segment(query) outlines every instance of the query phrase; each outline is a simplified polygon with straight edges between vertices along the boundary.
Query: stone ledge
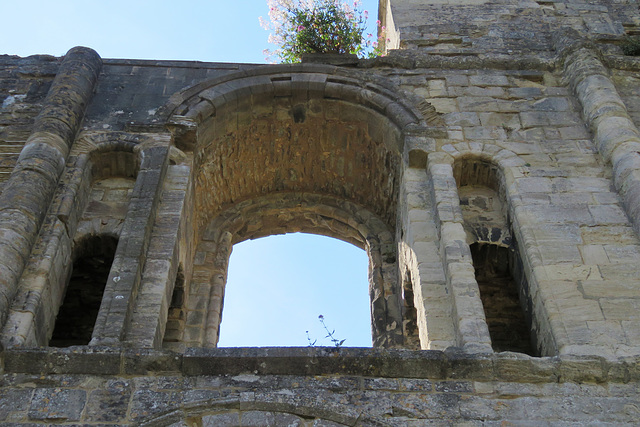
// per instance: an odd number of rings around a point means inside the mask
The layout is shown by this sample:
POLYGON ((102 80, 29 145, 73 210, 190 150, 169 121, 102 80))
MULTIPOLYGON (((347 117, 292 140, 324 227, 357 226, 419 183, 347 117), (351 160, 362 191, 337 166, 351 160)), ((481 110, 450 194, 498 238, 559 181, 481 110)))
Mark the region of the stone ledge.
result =
POLYGON ((302 347, 234 348, 207 349, 203 348, 190 348, 183 354, 166 351, 89 346, 64 348, 9 349, 2 352, 3 373, 121 375, 146 375, 150 373, 180 373, 186 375, 236 375, 241 374, 314 376, 319 375, 343 375, 388 378, 417 378, 542 383, 557 382, 594 383, 613 382, 624 383, 640 381, 640 358, 630 358, 613 361, 597 357, 554 357, 536 358, 516 353, 478 354, 467 354, 460 352, 393 350, 362 348, 302 347))

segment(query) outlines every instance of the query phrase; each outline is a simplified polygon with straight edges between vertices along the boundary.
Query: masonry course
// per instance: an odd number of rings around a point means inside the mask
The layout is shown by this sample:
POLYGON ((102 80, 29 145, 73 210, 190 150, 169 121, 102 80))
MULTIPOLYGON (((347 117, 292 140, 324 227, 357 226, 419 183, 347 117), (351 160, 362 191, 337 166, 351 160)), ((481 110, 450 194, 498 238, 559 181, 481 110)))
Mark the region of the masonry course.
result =
POLYGON ((0 57, 0 308, 1 330, 0 422, 4 425, 475 425, 616 425, 637 423, 640 344, 640 203, 639 60, 621 55, 619 45, 624 35, 637 33, 640 16, 635 2, 449 1, 381 1, 380 16, 389 30, 389 55, 373 60, 271 65, 106 59, 86 47, 72 48, 66 56, 0 57), (373 348, 217 348, 229 255, 235 242, 298 230, 345 240, 368 251, 373 348), (90 299, 101 301, 98 312, 62 319, 83 305, 66 294, 72 273, 90 299), (95 270, 108 271, 105 288, 93 287, 82 263, 110 263, 95 270), (57 323, 80 322, 83 334, 68 330, 62 341, 51 341, 57 323))

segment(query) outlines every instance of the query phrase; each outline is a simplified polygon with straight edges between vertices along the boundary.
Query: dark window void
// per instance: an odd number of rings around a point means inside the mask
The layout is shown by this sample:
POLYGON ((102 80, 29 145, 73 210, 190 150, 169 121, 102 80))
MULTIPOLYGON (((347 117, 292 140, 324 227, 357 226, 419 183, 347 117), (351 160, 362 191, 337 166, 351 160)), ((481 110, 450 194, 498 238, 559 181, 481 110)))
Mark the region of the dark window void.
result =
POLYGON ((509 351, 524 353, 533 356, 538 356, 532 344, 531 323, 531 309, 529 300, 526 296, 528 292, 528 284, 524 275, 520 258, 516 250, 488 243, 475 243, 470 246, 477 280, 494 352, 509 351))
POLYGON ((184 273, 181 265, 179 265, 177 273, 167 318, 167 323, 163 340, 163 346, 167 346, 168 343, 173 343, 181 341, 184 329, 186 316, 185 311, 185 284, 184 273))
POLYGON ((69 281, 67 285, 64 299, 57 316, 55 325, 49 345, 53 347, 66 347, 76 345, 87 345, 91 338, 111 266, 113 262, 118 240, 111 236, 94 236, 80 242, 76 250, 76 255, 69 281))
POLYGON ((411 349, 420 349, 420 345, 417 320, 417 312, 414 301, 413 283, 410 271, 406 271, 403 287, 404 314, 403 316, 404 322, 405 340, 404 347, 411 349))

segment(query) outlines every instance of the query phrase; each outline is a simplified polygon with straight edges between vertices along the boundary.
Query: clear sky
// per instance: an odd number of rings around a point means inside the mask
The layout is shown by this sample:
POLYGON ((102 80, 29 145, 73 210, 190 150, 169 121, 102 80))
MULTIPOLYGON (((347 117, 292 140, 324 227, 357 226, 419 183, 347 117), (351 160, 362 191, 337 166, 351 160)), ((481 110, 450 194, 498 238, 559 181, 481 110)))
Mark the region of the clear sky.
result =
MULTIPOLYGON (((98 0, 34 0, 16 1, 6 0, 0 3, 0 16, 4 17, 0 30, 0 54, 27 56, 35 54, 63 55, 72 47, 81 45, 95 49, 102 58, 125 58, 260 63, 265 63, 264 48, 276 48, 267 42, 268 32, 260 27, 258 17, 268 18, 266 0, 180 0, 98 0)), ((371 346, 367 273, 368 259, 364 251, 349 244, 334 239, 297 233, 245 242, 235 245, 231 258, 221 332, 220 346, 304 346, 308 344, 305 331, 319 345, 332 345, 318 320, 320 313, 324 316, 327 325, 346 346, 371 346)), ((377 0, 364 0, 362 8, 369 11, 373 29, 377 15, 377 0)))
MULTIPOLYGON (((164 59, 169 60, 194 60, 212 62, 236 62, 265 63, 264 48, 274 48, 267 43, 268 32, 261 28, 257 19, 261 16, 268 20, 266 0, 152 0, 5 0, 0 3, 0 16, 4 17, 0 30, 0 53, 24 56, 39 54, 63 55, 72 47, 80 45, 93 48, 104 58, 164 59)), ((369 10, 371 22, 375 24, 377 13, 377 0, 366 0, 362 2, 364 9, 369 10)))

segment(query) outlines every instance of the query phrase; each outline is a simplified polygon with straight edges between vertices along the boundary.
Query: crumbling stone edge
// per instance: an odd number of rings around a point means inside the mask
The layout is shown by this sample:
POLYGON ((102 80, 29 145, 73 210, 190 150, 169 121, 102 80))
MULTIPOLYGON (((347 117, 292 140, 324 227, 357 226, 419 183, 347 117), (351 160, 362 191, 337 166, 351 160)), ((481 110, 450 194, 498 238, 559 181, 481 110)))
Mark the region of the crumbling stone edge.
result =
POLYGON ((216 349, 190 348, 182 354, 167 351, 89 346, 81 347, 57 348, 8 349, 0 355, 3 373, 114 375, 147 375, 151 373, 180 373, 187 376, 252 374, 261 375, 348 375, 395 378, 464 379, 480 381, 507 381, 538 383, 558 382, 591 383, 617 382, 622 383, 640 381, 640 357, 612 360, 591 356, 562 356, 537 358, 517 353, 469 354, 458 351, 442 351, 428 350, 420 351, 359 348, 303 347, 225 348, 216 349))

